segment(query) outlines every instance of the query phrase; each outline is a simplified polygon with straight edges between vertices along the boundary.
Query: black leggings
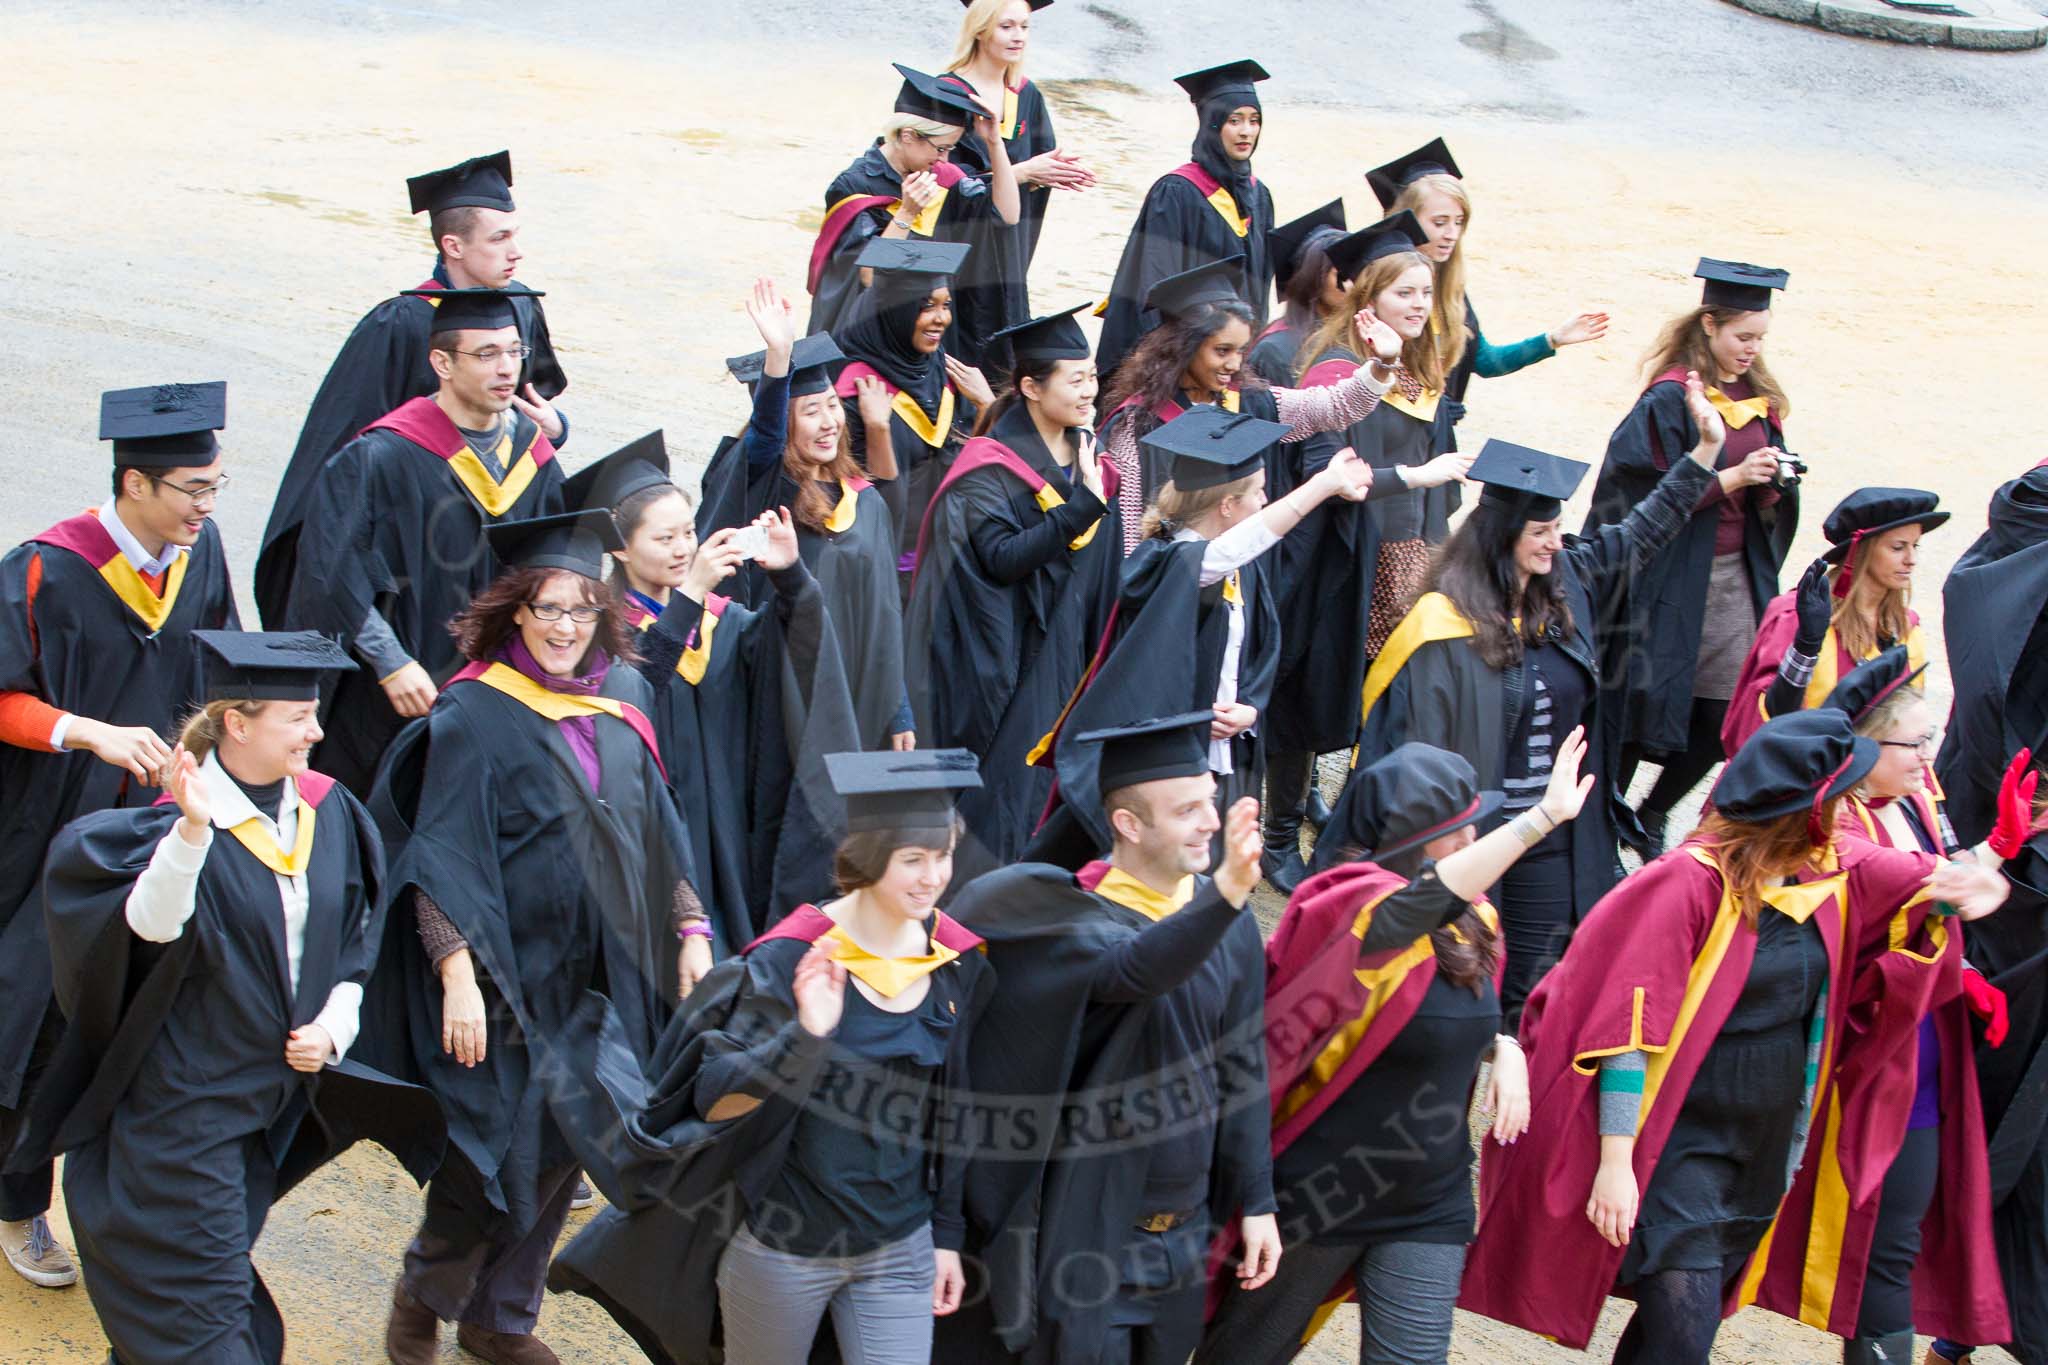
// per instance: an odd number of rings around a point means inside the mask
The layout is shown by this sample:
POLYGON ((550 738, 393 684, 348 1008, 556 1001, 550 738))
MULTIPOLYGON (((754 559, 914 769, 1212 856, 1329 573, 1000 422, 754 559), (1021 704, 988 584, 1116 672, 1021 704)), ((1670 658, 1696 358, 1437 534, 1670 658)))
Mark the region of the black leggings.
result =
POLYGON ((1706 1365, 1721 1321, 1721 1304, 1727 1277, 1721 1269, 1671 1269, 1644 1276, 1634 1283, 1637 1306, 1611 1357, 1613 1365, 1706 1365))
POLYGON ((1939 1173, 1939 1127, 1908 1129, 1901 1149, 1888 1170, 1882 1189, 1860 1306, 1857 1330, 1860 1337, 1881 1337, 1913 1328, 1911 1275, 1921 1247, 1921 1225, 1932 1198, 1939 1173))
POLYGON ((1637 765, 1644 760, 1663 763, 1657 780, 1641 805, 1646 810, 1667 814, 1677 807, 1724 756, 1721 733, 1729 701, 1694 697, 1689 720, 1686 749, 1683 753, 1660 755, 1643 751, 1639 746, 1630 746, 1625 754, 1618 780, 1624 792, 1632 779, 1637 765))

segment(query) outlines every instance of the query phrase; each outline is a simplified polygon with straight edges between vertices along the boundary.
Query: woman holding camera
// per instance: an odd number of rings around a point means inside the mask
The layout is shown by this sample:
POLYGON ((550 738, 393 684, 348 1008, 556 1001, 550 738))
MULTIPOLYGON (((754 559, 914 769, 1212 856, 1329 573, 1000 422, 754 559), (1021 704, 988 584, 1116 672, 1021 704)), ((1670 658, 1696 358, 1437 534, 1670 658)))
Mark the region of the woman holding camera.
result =
POLYGON ((1699 442, 1686 402, 1686 373, 1694 369, 1709 380, 1706 394, 1728 430, 1715 475, 1670 550, 1639 568, 1627 595, 1628 617, 1606 623, 1603 671, 1623 740, 1623 765, 1615 777, 1622 794, 1642 757, 1663 764, 1658 780, 1638 810, 1645 857, 1662 852, 1667 816, 1721 758, 1720 730, 1740 669, 1765 608, 1777 593, 1778 573, 1798 522, 1795 463, 1782 450, 1789 401, 1762 358, 1774 294, 1788 283, 1786 272, 1703 258, 1695 274, 1705 281, 1702 304, 1665 326, 1644 365, 1649 384, 1612 436, 1594 492, 1586 529, 1619 522, 1653 489, 1671 463, 1699 442))

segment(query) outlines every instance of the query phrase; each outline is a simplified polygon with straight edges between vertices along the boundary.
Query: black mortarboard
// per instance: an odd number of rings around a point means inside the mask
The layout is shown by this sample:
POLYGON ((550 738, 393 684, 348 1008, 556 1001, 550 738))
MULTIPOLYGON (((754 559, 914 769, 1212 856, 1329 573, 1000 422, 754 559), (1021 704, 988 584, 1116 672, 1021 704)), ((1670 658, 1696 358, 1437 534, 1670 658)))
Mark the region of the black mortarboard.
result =
POLYGON ((1076 316, 1094 305, 1086 303, 995 332, 989 338, 990 344, 1007 340, 1013 368, 1024 361, 1036 359, 1086 359, 1092 355, 1092 350, 1076 316))
POLYGON ((1761 823, 1806 809, 1849 791, 1875 764, 1881 751, 1877 741, 1855 735, 1848 717, 1837 709, 1806 709, 1777 716, 1752 733, 1729 760, 1709 796, 1716 810, 1727 818, 1746 823, 1761 823))
POLYGON ((599 459, 566 480, 564 486, 565 505, 577 509, 615 511, 627 498, 644 489, 655 486, 673 486, 663 432, 656 430, 599 459))
POLYGON ((1303 250, 1318 233, 1342 234, 1347 224, 1343 201, 1338 198, 1309 213, 1269 231, 1267 239, 1275 270, 1275 277, 1284 288, 1299 266, 1303 250))
POLYGON ((1146 449, 1163 451, 1171 458, 1170 476, 1176 487, 1183 492, 1218 486, 1246 478, 1263 469, 1266 450, 1287 433, 1287 424, 1264 420, 1247 413, 1231 413, 1219 406, 1197 405, 1139 439, 1146 449))
MULTIPOLYGON (((831 367, 847 358, 835 340, 828 332, 819 332, 797 340, 792 347, 790 378, 790 397, 795 398, 823 392, 833 386, 831 367)), ((760 382, 765 372, 766 350, 727 359, 726 364, 733 377, 752 388, 760 382)))
POLYGON ((509 190, 513 180, 509 150, 474 158, 448 168, 409 178, 407 182, 412 213, 437 212, 459 207, 484 207, 510 212, 515 206, 509 190))
POLYGON ((1198 775, 1209 772, 1209 728, 1215 717, 1208 710, 1139 721, 1077 734, 1077 743, 1101 745, 1099 792, 1105 794, 1146 782, 1198 775))
POLYGON ((112 441, 113 464, 117 467, 156 468, 197 467, 211 464, 219 447, 214 433, 225 426, 225 380, 191 384, 177 383, 102 392, 100 439, 112 441))
POLYGON ((547 568, 567 570, 592 579, 603 579, 607 553, 624 547, 610 510, 597 508, 511 522, 500 522, 485 528, 489 544, 501 564, 508 568, 547 568))
POLYGON ((1924 531, 1935 529, 1951 518, 1948 512, 1938 510, 1938 495, 1925 490, 1885 487, 1863 487, 1844 497, 1827 516, 1822 531, 1831 544, 1821 558, 1839 564, 1848 556, 1860 538, 1911 524, 1919 524, 1924 531))
POLYGON ((1462 175, 1445 142, 1438 138, 1421 147, 1365 173, 1368 183, 1383 207, 1390 210, 1406 187, 1424 176, 1440 174, 1462 179, 1462 175))
POLYGON ((1773 307, 1772 293, 1787 288, 1789 281, 1789 272, 1738 262, 1701 258, 1695 276, 1705 281, 1702 298, 1703 305, 1747 311, 1762 311, 1773 307))
POLYGON ((327 673, 356 670, 359 664, 337 643, 313 631, 283 632, 248 632, 236 630, 200 630, 192 633, 203 649, 206 700, 311 701, 318 699, 321 677, 327 673))
POLYGON ((1841 678, 1821 705, 1846 713, 1853 725, 1860 725, 1878 705, 1902 687, 1913 683, 1924 674, 1926 665, 1912 666, 1906 645, 1895 645, 1880 652, 1877 656, 1858 665, 1841 678))
POLYGON ((1326 251, 1341 280, 1354 281, 1372 261, 1401 252, 1414 252, 1427 240, 1427 234, 1411 211, 1402 210, 1368 227, 1347 235, 1328 245, 1326 251))
POLYGON ((1485 484, 1479 500, 1518 514, 1525 520, 1548 521, 1561 516, 1563 502, 1574 494, 1590 465, 1499 440, 1489 439, 1471 466, 1468 477, 1485 484))
POLYGON ((969 127, 973 118, 991 115, 969 91, 898 63, 891 64, 905 78, 894 105, 895 111, 931 121, 961 128, 969 127))
POLYGON ((870 241, 857 257, 856 266, 887 272, 917 273, 935 276, 948 276, 956 274, 971 250, 969 244, 962 243, 876 237, 870 241))
MULTIPOLYGON (((401 291, 404 296, 426 299, 435 309, 430 329, 431 336, 454 330, 498 330, 518 324, 511 297, 505 290, 486 288, 463 289, 420 289, 401 291)), ((524 291, 527 298, 544 298, 542 291, 524 291)))
POLYGON ((1197 106, 1228 94, 1243 94, 1240 105, 1259 106, 1259 101, 1255 89, 1255 83, 1269 78, 1266 70, 1256 61, 1244 59, 1178 76, 1175 81, 1197 106))
POLYGON ((1346 815, 1338 835, 1345 843, 1367 851, 1373 861, 1389 859, 1472 824, 1487 822, 1505 801, 1502 791, 1481 791, 1473 765, 1463 756, 1417 740, 1402 744, 1349 778, 1347 791, 1338 808, 1346 815))
POLYGON ((966 749, 846 752, 824 755, 828 774, 835 793, 845 800, 848 831, 949 828, 953 820, 955 793, 982 787, 976 757, 966 749))
POLYGON ((1160 279, 1147 291, 1143 307, 1170 318, 1185 318, 1202 307, 1243 301, 1241 293, 1244 262, 1240 254, 1160 279))

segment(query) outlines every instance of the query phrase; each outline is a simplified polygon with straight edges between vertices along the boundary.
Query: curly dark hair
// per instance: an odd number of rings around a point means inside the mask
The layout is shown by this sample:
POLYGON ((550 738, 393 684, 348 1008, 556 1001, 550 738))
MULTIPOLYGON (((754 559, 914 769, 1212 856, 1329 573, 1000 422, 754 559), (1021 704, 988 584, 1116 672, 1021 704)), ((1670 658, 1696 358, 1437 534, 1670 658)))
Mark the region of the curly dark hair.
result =
POLYGON ((471 661, 487 661, 519 630, 515 615, 559 574, 576 580, 584 602, 604 609, 592 640, 592 649, 602 649, 613 661, 631 665, 639 660, 634 631, 626 624, 622 599, 611 584, 566 570, 554 568, 522 568, 505 571, 472 600, 468 607, 447 624, 461 654, 471 661))
MULTIPOLYGON (((1160 424, 1151 409, 1162 401, 1179 401, 1182 378, 1197 353, 1218 331, 1235 320, 1256 331, 1255 316, 1247 305, 1237 301, 1201 306, 1184 318, 1167 320, 1147 334, 1119 364, 1098 411, 1111 414, 1134 395, 1142 400, 1133 432, 1142 435, 1160 424)), ((1239 389, 1262 389, 1266 384, 1246 369, 1239 372, 1239 389)))
POLYGON ((1526 644, 1542 641, 1553 629, 1566 634, 1574 627, 1557 573, 1530 576, 1525 588, 1518 588, 1513 548, 1524 530, 1525 518, 1482 499, 1439 549, 1426 576, 1422 591, 1441 591, 1474 626, 1474 645, 1486 666, 1501 670, 1521 662, 1526 644), (1519 632, 1512 623, 1515 617, 1521 618, 1519 632))

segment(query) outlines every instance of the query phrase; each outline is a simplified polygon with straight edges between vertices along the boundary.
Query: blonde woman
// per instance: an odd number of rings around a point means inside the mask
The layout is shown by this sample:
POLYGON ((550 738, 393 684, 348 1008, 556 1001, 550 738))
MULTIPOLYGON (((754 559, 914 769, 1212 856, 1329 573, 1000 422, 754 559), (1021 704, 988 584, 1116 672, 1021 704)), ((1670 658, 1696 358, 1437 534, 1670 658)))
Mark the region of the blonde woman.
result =
POLYGON ((831 182, 824 197, 825 214, 811 254, 806 286, 813 299, 807 333, 836 329, 848 316, 853 302, 870 281, 870 273, 856 264, 861 251, 875 238, 971 242, 976 224, 990 216, 1014 226, 1021 216, 1018 181, 990 110, 960 86, 896 64, 904 82, 876 141, 831 182), (989 150, 986 179, 971 178, 949 159, 970 132, 989 150))
MULTIPOLYGON (((955 328, 947 349, 971 365, 981 366, 988 339, 996 332, 1032 318, 1026 282, 1053 189, 1083 191, 1096 183, 1094 173, 1074 154, 1059 150, 1046 100, 1023 71, 1036 12, 1048 6, 1052 0, 967 0, 954 51, 940 80, 966 92, 996 114, 996 128, 1020 190, 1020 211, 1014 227, 983 217, 975 226, 969 265, 955 284, 955 328)), ((972 129, 960 140, 953 163, 967 176, 983 180, 994 172, 989 149, 972 129)))

